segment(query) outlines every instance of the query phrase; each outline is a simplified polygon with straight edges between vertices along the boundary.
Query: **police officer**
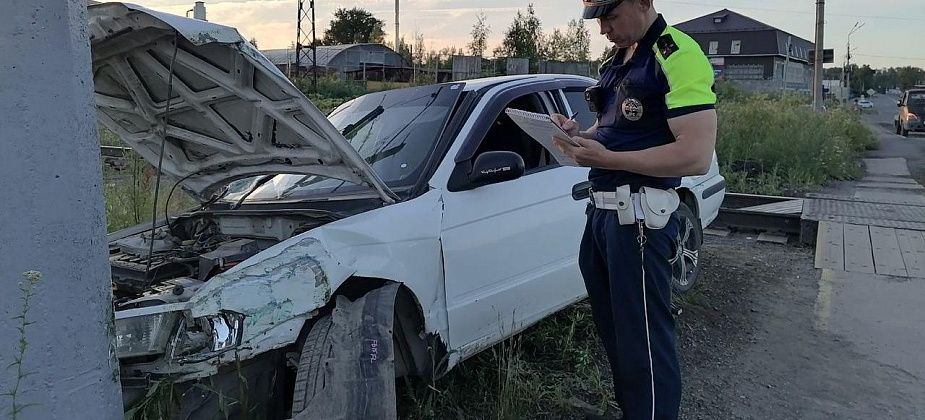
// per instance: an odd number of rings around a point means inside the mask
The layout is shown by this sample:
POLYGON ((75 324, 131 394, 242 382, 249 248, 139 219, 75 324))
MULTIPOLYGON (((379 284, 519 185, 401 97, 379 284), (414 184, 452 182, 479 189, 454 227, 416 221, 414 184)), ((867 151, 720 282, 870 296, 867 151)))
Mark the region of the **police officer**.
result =
POLYGON ((591 107, 597 114, 597 124, 584 131, 566 117, 555 113, 552 117, 580 146, 556 140, 557 147, 580 164, 591 168, 589 178, 593 187, 585 232, 580 247, 579 263, 588 293, 597 330, 610 360, 616 399, 626 419, 676 419, 682 391, 671 302, 671 259, 677 254, 680 219, 674 214, 679 200, 675 191, 683 177, 707 173, 711 163, 717 130, 713 69, 696 41, 671 26, 655 11, 652 0, 584 0, 584 19, 598 19, 602 34, 615 45, 614 54, 602 64, 600 82, 585 93, 591 107))

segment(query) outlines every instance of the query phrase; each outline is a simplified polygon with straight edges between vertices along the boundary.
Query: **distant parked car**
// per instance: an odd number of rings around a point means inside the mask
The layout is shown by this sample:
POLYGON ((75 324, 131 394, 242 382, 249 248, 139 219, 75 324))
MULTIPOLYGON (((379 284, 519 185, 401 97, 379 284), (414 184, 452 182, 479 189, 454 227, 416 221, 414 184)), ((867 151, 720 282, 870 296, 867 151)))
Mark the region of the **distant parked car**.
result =
POLYGON ((869 100, 865 98, 858 100, 857 104, 860 109, 870 109, 874 107, 873 103, 869 100))
POLYGON ((897 102, 899 109, 896 117, 894 120, 894 127, 897 134, 907 137, 910 132, 920 132, 925 131, 925 125, 922 120, 925 109, 925 89, 910 89, 905 92, 897 102))

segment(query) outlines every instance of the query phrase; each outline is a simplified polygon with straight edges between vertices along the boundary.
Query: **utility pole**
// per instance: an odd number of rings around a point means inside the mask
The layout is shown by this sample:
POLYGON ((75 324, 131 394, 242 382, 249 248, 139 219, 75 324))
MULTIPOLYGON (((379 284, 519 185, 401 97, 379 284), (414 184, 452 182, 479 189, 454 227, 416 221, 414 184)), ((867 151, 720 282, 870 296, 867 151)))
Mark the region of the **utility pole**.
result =
POLYGON ((312 53, 312 57, 311 61, 312 67, 312 86, 315 87, 317 83, 317 53, 316 48, 317 42, 316 35, 315 12, 315 4, 314 0, 309 0, 309 10, 306 10, 305 5, 306 0, 298 0, 297 29, 297 34, 295 48, 296 53, 295 58, 295 73, 299 75, 303 61, 303 50, 310 48, 312 53), (310 34, 311 38, 309 41, 309 34, 303 25, 303 21, 310 18, 311 31, 310 34), (309 45, 304 44, 309 43, 309 45))
POLYGON ((817 0, 817 21, 816 28, 815 51, 814 78, 813 90, 814 108, 817 111, 821 111, 823 107, 823 89, 822 85, 824 53, 824 10, 825 0, 817 0))
POLYGON ((399 33, 399 0, 395 0, 395 48, 396 52, 400 53, 400 48, 399 44, 400 40, 399 33))
POLYGON ((0 196, 8 197, 0 203, 0 354, 0 392, 16 394, 0 396, 0 418, 39 419, 77 418, 111 420, 123 419, 118 360, 114 357, 112 286, 108 255, 100 157, 86 0, 7 1, 0 19, 0 54, 3 58, 0 82, 0 165, 0 196), (31 281, 24 278, 27 271, 41 272, 31 274, 31 281))

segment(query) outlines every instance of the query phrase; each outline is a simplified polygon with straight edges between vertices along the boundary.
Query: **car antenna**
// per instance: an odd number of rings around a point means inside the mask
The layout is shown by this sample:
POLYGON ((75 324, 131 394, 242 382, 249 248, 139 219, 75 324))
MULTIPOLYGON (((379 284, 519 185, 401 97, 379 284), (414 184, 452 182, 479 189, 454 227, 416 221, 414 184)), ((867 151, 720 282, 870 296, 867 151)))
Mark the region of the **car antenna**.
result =
POLYGON ((156 176, 154 196, 152 209, 151 234, 145 272, 146 282, 149 276, 153 258, 154 236, 156 228, 157 207, 158 201, 160 182, 162 174, 162 167, 169 124, 169 119, 171 107, 172 91, 172 85, 174 73, 174 66, 177 54, 179 38, 178 32, 174 29, 174 37, 172 57, 169 66, 167 89, 167 100, 165 112, 163 120, 163 135, 160 146, 156 176))

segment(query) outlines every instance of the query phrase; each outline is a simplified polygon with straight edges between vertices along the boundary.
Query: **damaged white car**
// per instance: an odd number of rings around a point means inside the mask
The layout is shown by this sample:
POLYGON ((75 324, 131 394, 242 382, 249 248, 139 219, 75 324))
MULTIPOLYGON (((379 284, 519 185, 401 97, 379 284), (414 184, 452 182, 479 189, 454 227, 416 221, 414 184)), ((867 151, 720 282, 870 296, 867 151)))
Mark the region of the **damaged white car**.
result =
MULTIPOLYGON (((344 104, 326 117, 233 28, 174 16, 118 2, 89 7, 93 70, 100 121, 155 166, 163 155, 163 173, 202 203, 202 208, 161 221, 153 233, 147 224, 110 234, 117 353, 127 407, 154 382, 168 377, 182 392, 176 418, 212 417, 221 403, 247 389, 251 406, 271 418, 390 418, 395 416, 395 377, 406 375, 439 376, 463 360, 586 296, 577 265, 578 246, 584 223, 587 169, 561 166, 502 112, 506 107, 573 115, 587 127, 594 119, 582 95, 594 79, 563 75, 520 76, 469 81, 373 93, 344 104)), ((681 216, 685 219, 676 259, 676 288, 683 291, 696 281, 702 228, 716 218, 725 185, 715 161, 708 175, 683 180, 681 216)))

